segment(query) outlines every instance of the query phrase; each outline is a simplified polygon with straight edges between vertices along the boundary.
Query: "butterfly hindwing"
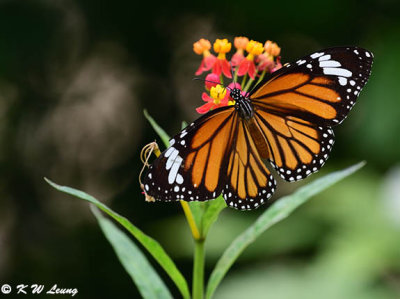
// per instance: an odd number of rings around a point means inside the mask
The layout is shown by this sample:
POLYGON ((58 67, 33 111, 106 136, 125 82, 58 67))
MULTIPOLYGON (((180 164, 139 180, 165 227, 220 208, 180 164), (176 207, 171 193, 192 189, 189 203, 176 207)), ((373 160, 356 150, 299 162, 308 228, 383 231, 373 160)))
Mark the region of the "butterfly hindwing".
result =
POLYGON ((259 110, 255 112, 255 119, 263 134, 268 144, 269 160, 271 164, 281 177, 290 182, 301 180, 320 169, 325 164, 334 143, 334 135, 333 130, 329 127, 325 127, 317 126, 311 123, 295 117, 279 115, 259 110))
POLYGON ((228 166, 226 170, 226 181, 223 188, 223 195, 227 205, 240 210, 249 210, 254 209, 267 202, 274 192, 276 188, 276 182, 268 169, 263 162, 249 131, 249 129, 243 120, 239 120, 236 127, 235 138, 228 156, 228 166))

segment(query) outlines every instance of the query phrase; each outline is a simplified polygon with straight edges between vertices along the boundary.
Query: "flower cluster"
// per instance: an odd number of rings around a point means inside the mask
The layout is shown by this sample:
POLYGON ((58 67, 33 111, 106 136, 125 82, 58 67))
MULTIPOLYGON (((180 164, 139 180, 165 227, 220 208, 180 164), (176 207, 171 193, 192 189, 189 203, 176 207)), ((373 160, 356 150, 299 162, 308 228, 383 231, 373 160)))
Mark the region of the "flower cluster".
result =
POLYGON ((232 45, 227 39, 217 39, 212 46, 215 54, 211 54, 211 42, 205 39, 201 39, 193 44, 193 49, 196 54, 203 56, 200 66, 195 74, 200 75, 206 72, 210 72, 206 75, 205 82, 205 87, 207 91, 202 94, 202 99, 207 103, 196 109, 198 113, 203 114, 213 109, 220 107, 234 104, 234 102, 230 97, 230 89, 234 88, 240 88, 245 94, 254 82, 259 83, 264 77, 266 73, 271 73, 282 67, 280 60, 280 47, 275 43, 268 40, 263 44, 254 40, 250 40, 246 37, 237 37, 233 40, 236 51, 232 56, 229 62, 226 56, 231 51, 232 45), (223 86, 224 77, 234 80, 227 89, 223 86))

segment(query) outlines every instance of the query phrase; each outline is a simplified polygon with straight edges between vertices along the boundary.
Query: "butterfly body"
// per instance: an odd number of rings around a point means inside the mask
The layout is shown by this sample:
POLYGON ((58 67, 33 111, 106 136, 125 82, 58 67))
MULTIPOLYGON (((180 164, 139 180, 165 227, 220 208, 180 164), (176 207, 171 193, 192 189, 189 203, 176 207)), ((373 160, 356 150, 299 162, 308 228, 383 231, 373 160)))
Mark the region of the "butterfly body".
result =
POLYGON ((229 92, 236 105, 215 109, 202 116, 170 140, 170 146, 154 161, 144 179, 145 193, 161 201, 184 200, 188 201, 197 200, 202 201, 216 198, 222 193, 228 206, 242 210, 254 209, 267 202, 276 189, 276 181, 264 162, 269 162, 282 179, 291 182, 300 180, 319 170, 326 162, 334 142, 333 126, 340 124, 347 116, 369 76, 373 57, 371 52, 357 47, 338 47, 319 51, 285 66, 267 77, 245 96, 236 87, 229 92))
POLYGON ((254 115, 254 109, 249 99, 242 95, 240 89, 234 88, 231 92, 231 96, 234 101, 235 99, 235 108, 238 112, 241 118, 246 120, 251 119, 254 115))

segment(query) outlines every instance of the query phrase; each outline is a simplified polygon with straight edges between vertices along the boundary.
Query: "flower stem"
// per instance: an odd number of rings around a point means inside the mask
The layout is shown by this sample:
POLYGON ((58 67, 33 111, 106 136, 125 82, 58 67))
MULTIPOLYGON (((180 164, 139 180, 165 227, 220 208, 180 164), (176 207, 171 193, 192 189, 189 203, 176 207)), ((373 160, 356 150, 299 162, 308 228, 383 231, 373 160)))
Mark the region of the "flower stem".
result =
POLYGON ((198 228, 195 222, 193 215, 191 211, 188 203, 184 201, 180 201, 181 205, 183 209, 188 223, 192 233, 192 235, 195 241, 199 240, 200 238, 200 233, 198 228))
POLYGON ((193 270, 193 275, 192 298, 194 299, 203 299, 204 293, 204 264, 205 256, 204 243, 204 239, 195 240, 195 242, 194 263, 193 270))
POLYGON ((266 73, 267 69, 264 69, 264 70, 260 76, 256 84, 254 85, 256 86, 262 81, 266 73))
POLYGON ((237 67, 234 73, 234 75, 233 82, 236 83, 237 81, 237 77, 238 69, 237 67))
POLYGON ((246 73, 243 78, 241 84, 242 90, 244 90, 244 88, 247 78, 247 73, 246 73))
POLYGON ((243 91, 247 92, 251 85, 254 81, 250 76, 249 80, 243 90, 243 91))

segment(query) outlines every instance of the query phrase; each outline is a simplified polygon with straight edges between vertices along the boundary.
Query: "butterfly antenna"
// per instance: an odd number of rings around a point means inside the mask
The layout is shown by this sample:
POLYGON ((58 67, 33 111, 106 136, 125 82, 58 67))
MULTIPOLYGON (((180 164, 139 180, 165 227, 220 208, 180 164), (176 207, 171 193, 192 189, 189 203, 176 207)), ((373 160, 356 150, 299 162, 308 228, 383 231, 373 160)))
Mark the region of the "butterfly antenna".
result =
MULTIPOLYGON (((202 82, 207 82, 215 84, 222 85, 220 82, 213 81, 200 78, 196 77, 194 78, 193 79, 193 80, 204 81, 202 82)), ((226 88, 224 85, 224 88, 229 89, 227 90, 231 91, 231 87, 230 89, 227 85, 226 88)))
POLYGON ((220 84, 222 83, 213 81, 200 78, 196 77, 194 78, 193 79, 193 80, 207 82, 216 84, 220 84))

